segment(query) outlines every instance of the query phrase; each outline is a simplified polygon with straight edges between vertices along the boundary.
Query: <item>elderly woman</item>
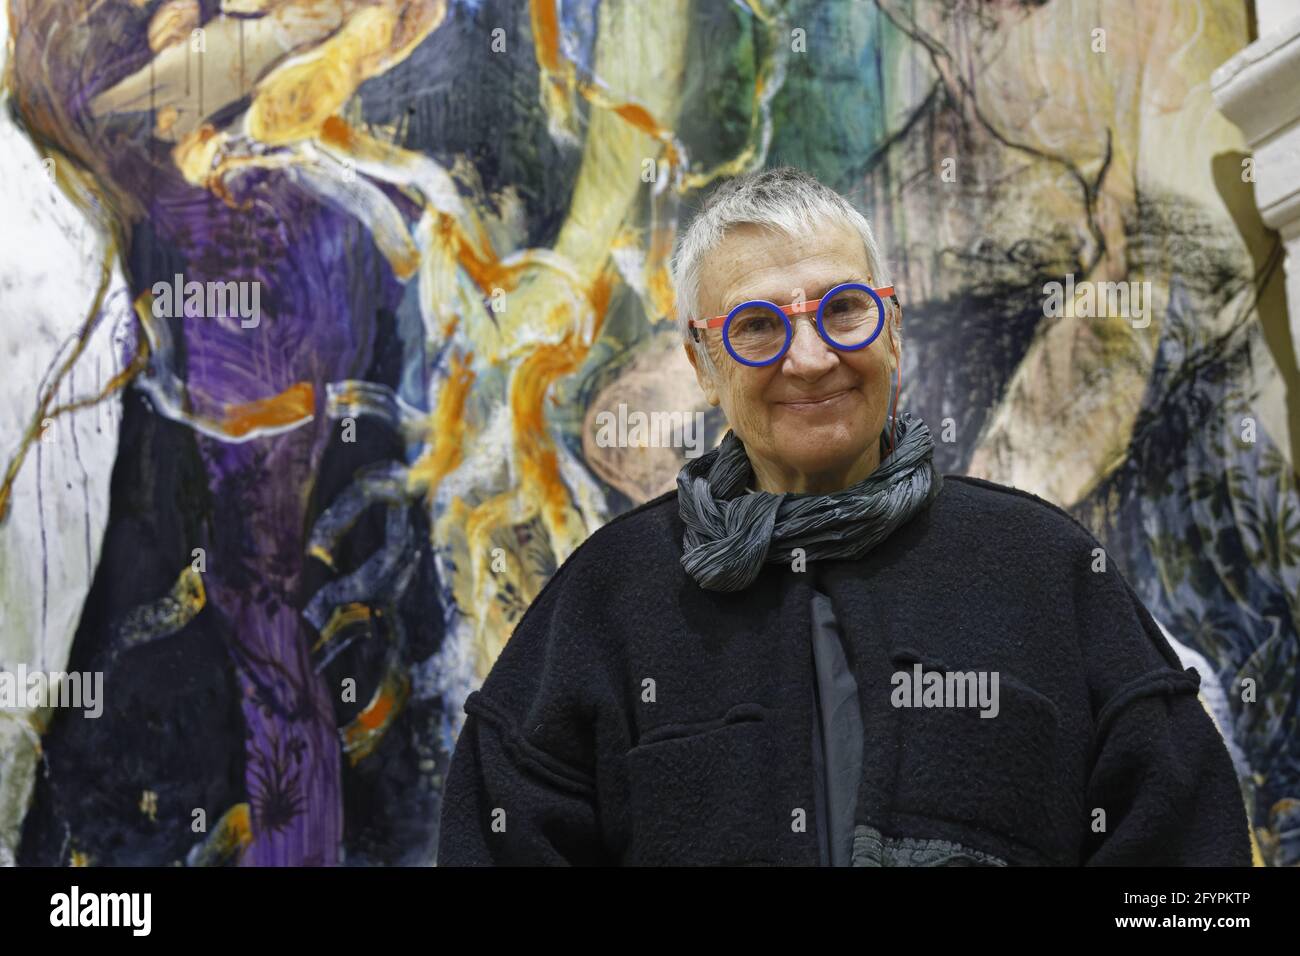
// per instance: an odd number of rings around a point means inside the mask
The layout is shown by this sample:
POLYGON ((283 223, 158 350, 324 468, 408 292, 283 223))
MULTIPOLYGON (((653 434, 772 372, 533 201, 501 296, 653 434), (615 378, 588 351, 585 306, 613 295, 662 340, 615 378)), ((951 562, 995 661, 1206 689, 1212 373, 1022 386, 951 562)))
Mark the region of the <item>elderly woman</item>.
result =
POLYGON ((528 610, 479 691, 471 694, 443 796, 439 864, 1187 865, 1251 863, 1247 818, 1227 749, 1197 697, 1198 674, 1184 669, 1152 619, 1093 537, 1065 512, 1029 494, 976 479, 937 474, 926 424, 890 414, 891 387, 900 368, 901 314, 868 223, 842 196, 788 166, 742 177, 715 189, 683 237, 673 264, 685 350, 708 402, 721 407, 731 428, 716 449, 685 465, 674 491, 619 516, 595 533, 563 564, 528 610))

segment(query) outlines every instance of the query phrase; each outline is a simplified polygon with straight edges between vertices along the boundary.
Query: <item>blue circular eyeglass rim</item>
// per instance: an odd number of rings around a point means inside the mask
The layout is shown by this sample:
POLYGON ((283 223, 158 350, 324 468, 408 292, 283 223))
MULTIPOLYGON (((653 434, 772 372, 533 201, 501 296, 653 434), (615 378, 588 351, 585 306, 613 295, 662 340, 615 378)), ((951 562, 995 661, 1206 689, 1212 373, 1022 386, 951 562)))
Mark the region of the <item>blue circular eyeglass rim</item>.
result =
MULTIPOLYGON (((816 322, 819 333, 823 340, 839 351, 858 351, 871 345, 883 330, 885 318, 885 305, 879 294, 867 284, 849 282, 834 287, 823 296, 817 310, 816 322), (861 344, 851 346, 838 343, 827 333, 824 323, 823 314, 826 304, 835 295, 850 288, 867 292, 875 301, 878 307, 878 323, 870 337, 861 344)), ((776 304, 767 300, 749 300, 738 305, 729 312, 723 327, 723 343, 732 358, 741 364, 751 367, 764 367, 779 361, 787 352, 793 336, 793 328, 789 316, 776 304), (775 312, 783 321, 786 332, 784 345, 773 358, 760 362, 749 361, 739 356, 730 344, 729 329, 733 319, 741 310, 753 306, 762 306, 775 312)))

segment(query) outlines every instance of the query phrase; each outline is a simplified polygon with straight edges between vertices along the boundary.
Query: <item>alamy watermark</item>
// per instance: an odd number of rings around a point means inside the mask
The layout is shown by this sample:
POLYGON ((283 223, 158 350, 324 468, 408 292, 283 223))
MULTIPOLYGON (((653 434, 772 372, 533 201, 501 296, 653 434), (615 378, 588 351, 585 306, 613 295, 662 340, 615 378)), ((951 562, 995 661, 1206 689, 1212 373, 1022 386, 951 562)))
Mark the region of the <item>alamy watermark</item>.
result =
POLYGON ((629 412, 625 402, 617 405, 617 413, 606 410, 596 413, 595 420, 597 425, 596 444, 600 447, 649 447, 684 448, 686 458, 697 458, 704 450, 704 412, 629 412))
POLYGON ((260 323, 260 281, 185 281, 182 274, 176 273, 171 284, 165 281, 156 282, 152 288, 153 297, 152 310, 154 316, 160 318, 194 317, 203 318, 240 318, 241 328, 256 328, 260 323))
POLYGON ((1091 281, 1075 282, 1074 273, 1066 274, 1064 283, 1053 281, 1043 285, 1044 300, 1043 309, 1044 316, 1050 318, 1120 318, 1128 320, 1135 329, 1145 329, 1151 322, 1152 283, 1148 281, 1095 282, 1091 281))
POLYGON ((68 893, 56 893, 51 898, 50 925, 54 927, 122 927, 131 929, 134 936, 149 936, 151 931, 151 892, 120 893, 81 891, 78 885, 73 885, 68 893))
POLYGON ((980 707, 980 718, 993 718, 999 714, 999 673, 995 671, 925 671, 920 663, 915 663, 911 671, 896 671, 891 679, 894 689, 891 694, 891 703, 894 707, 925 708, 951 708, 980 707))
POLYGON ((24 663, 20 663, 15 671, 0 669, 0 710, 35 709, 50 707, 63 707, 83 710, 85 717, 92 719, 100 717, 103 711, 103 672, 29 671, 24 663))

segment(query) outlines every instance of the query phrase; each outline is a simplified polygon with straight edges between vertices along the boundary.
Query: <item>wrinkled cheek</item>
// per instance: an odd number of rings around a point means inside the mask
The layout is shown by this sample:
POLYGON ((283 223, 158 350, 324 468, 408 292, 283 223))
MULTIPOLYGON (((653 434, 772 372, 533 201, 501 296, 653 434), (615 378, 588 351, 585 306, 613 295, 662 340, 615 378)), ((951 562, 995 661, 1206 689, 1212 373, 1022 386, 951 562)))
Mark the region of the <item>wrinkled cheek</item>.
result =
POLYGON ((770 408, 757 387, 745 382, 741 376, 733 374, 726 382, 721 392, 724 396, 723 409, 732 428, 746 445, 755 448, 764 444, 771 431, 770 408))

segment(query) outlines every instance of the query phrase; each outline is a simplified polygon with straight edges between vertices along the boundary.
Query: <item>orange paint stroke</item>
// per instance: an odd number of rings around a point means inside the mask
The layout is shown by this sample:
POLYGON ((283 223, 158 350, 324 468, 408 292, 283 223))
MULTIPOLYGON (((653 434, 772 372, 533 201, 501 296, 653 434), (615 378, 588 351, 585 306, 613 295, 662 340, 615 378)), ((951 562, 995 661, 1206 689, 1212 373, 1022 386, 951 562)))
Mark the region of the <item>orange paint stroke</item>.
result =
POLYGON ((461 464, 465 430, 465 405, 476 376, 471 367, 473 352, 464 356, 452 355, 447 379, 440 390, 437 407, 430 415, 428 433, 433 437, 420 457, 410 468, 408 474, 408 487, 424 490, 427 499, 431 499, 436 492, 443 478, 461 464))
POLYGON ((221 427, 225 432, 233 437, 242 437, 255 429, 280 427, 300 423, 312 417, 315 405, 315 389, 310 383, 300 381, 274 396, 242 404, 227 406, 221 427))
POLYGON ((561 59, 559 39, 559 18, 555 0, 534 0, 530 5, 531 18, 536 60, 545 72, 563 72, 567 62, 561 59))
POLYGON ((371 753, 382 738, 388 727, 404 706, 409 695, 410 683, 406 674, 390 672, 365 708, 341 731, 344 742, 344 749, 354 766, 371 753))
POLYGON ((525 267, 523 262, 507 267, 501 265, 499 258, 492 253, 490 243, 482 235, 477 242, 466 234, 454 217, 440 213, 434 225, 436 239, 440 246, 451 250, 456 261, 467 273, 478 288, 488 295, 497 287, 509 292, 516 287, 525 267))
POLYGON ((545 425, 543 399, 547 390, 557 378, 572 373, 580 365, 580 356, 587 350, 575 348, 574 337, 571 333, 558 343, 537 345, 523 360, 512 375, 510 399, 521 484, 526 489, 532 489, 541 497, 543 510, 554 517, 564 513, 568 506, 568 491, 561 479, 557 456, 545 425))

